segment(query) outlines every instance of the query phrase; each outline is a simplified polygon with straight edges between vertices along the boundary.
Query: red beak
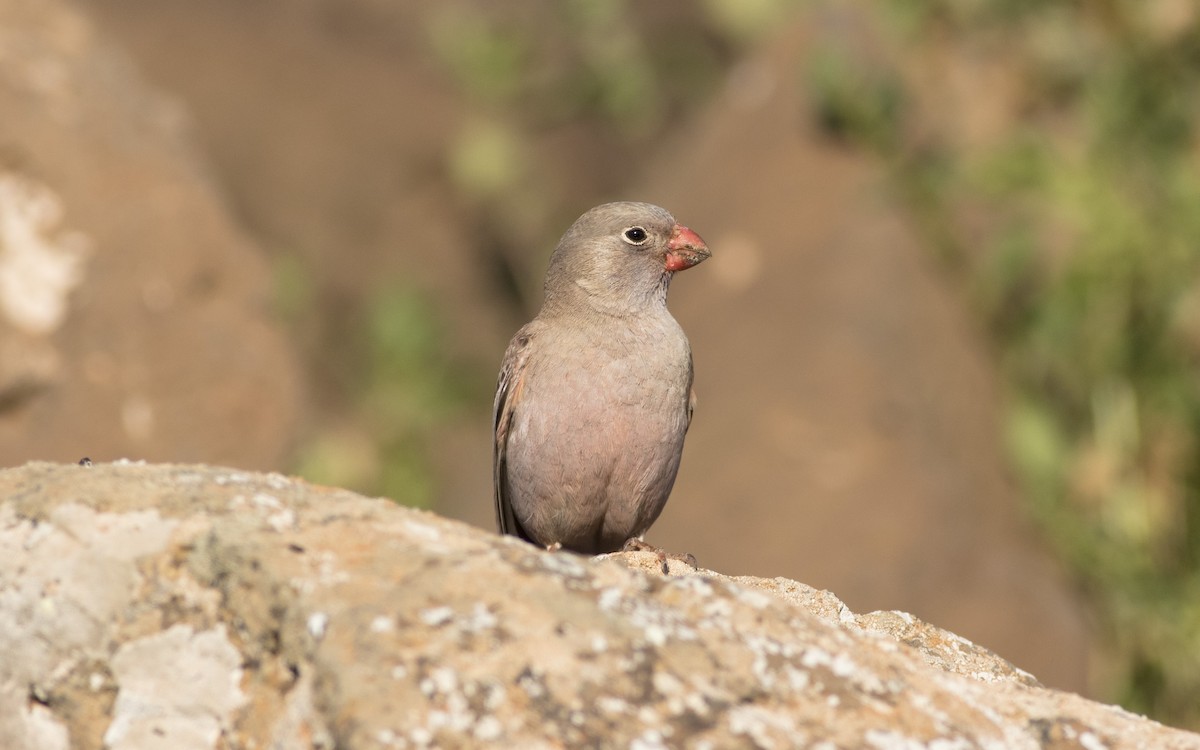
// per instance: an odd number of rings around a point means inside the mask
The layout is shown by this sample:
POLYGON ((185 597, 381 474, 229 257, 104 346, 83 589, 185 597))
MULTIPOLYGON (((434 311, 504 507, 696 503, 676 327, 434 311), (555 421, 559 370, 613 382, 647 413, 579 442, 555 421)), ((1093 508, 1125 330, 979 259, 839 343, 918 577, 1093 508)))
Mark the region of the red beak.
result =
POLYGON ((710 257, 711 253, 700 236, 686 226, 676 224, 673 228, 671 236, 667 244, 664 265, 666 270, 672 272, 684 270, 698 264, 710 257))

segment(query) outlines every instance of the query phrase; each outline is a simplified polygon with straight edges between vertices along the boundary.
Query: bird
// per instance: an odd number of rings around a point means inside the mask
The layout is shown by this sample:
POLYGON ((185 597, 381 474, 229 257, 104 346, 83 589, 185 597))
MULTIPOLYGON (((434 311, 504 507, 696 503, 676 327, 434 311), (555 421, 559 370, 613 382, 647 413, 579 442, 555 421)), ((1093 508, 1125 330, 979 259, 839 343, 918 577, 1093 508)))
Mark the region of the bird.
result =
POLYGON ((703 262, 712 254, 700 236, 659 206, 640 202, 612 202, 588 210, 567 229, 550 257, 544 283, 544 301, 537 315, 515 333, 503 356, 493 407, 494 447, 494 496, 498 531, 544 547, 593 555, 616 551, 638 543, 663 510, 675 480, 696 400, 693 385, 693 362, 689 340, 666 306, 672 275, 703 262))

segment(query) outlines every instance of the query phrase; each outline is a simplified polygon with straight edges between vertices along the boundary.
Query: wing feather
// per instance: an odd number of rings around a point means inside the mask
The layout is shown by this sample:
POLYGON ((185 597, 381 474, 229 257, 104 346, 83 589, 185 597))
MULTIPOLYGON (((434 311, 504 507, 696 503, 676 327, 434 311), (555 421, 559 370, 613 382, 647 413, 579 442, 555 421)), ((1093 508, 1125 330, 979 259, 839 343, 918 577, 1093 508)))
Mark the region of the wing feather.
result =
POLYGON ((693 359, 689 350, 688 357, 688 384, 689 396, 687 406, 687 418, 684 430, 685 434, 689 430, 695 408, 698 400, 694 385, 694 372, 693 359))
POLYGON ((527 533, 516 519, 507 490, 507 454, 510 437, 510 429, 519 410, 524 387, 526 367, 530 343, 534 335, 528 325, 517 332, 506 351, 499 375, 493 410, 494 444, 493 449, 493 475, 495 507, 498 531, 502 534, 508 534, 532 541, 527 533))

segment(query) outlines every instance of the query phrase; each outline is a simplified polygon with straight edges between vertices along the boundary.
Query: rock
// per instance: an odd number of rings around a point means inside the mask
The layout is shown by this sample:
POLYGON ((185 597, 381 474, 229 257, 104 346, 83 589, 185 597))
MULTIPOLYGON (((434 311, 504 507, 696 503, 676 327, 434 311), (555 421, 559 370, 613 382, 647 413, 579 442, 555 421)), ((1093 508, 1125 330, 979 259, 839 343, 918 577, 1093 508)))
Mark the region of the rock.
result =
POLYGON ((786 579, 733 578, 673 562, 667 577, 651 552, 590 558, 542 550, 424 512, 281 476, 194 465, 98 464, 91 467, 36 463, 0 472, 0 700, 0 746, 7 748, 278 748, 559 747, 953 747, 1200 748, 1200 737, 1037 684, 1034 678, 966 640, 898 612, 852 613, 832 595, 786 579))
POLYGON ((267 468, 282 466, 298 415, 301 389, 291 352, 269 310, 270 276, 263 258, 234 223, 191 143, 188 122, 177 105, 144 86, 124 58, 102 40, 75 7, 56 1, 0 0, 0 283, 0 465, 13 465, 34 457, 67 459, 133 457, 214 461, 267 468))

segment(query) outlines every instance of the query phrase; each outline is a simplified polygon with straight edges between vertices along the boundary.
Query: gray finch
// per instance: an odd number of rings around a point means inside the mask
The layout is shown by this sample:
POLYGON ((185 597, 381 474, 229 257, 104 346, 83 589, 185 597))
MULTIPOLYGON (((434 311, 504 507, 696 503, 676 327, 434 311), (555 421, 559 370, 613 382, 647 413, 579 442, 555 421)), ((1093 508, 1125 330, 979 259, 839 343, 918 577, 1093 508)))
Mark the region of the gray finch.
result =
POLYGON ((711 256, 702 239, 660 207, 644 203, 620 202, 601 205, 585 213, 567 230, 550 259, 544 285, 544 303, 537 316, 515 334, 504 356, 494 403, 494 490, 498 529, 544 547, 594 554, 618 550, 630 539, 640 539, 661 513, 675 480, 695 401, 692 359, 688 339, 665 305, 672 273, 692 267, 711 256))

